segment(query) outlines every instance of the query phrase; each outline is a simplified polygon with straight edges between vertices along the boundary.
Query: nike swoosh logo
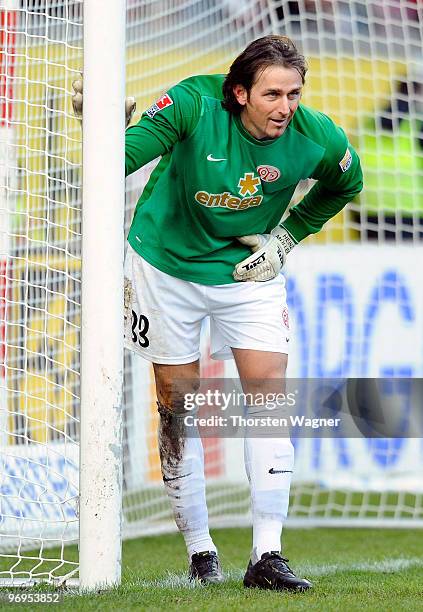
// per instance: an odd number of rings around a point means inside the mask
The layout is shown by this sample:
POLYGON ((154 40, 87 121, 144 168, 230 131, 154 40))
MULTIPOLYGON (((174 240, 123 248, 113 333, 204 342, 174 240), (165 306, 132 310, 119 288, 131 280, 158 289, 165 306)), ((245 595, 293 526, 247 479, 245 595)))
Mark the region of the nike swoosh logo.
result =
POLYGON ((282 473, 280 474, 287 473, 293 473, 293 471, 291 470, 275 470, 274 468, 270 468, 272 469, 269 469, 269 473, 271 474, 275 474, 282 473))
POLYGON ((191 476, 192 473, 188 473, 190 474, 187 474, 170 478, 163 476, 163 480, 165 483, 168 482, 174 481, 179 479, 191 476))
POLYGON ((226 161, 226 158, 214 158, 211 153, 207 156, 207 160, 209 161, 216 162, 226 161))

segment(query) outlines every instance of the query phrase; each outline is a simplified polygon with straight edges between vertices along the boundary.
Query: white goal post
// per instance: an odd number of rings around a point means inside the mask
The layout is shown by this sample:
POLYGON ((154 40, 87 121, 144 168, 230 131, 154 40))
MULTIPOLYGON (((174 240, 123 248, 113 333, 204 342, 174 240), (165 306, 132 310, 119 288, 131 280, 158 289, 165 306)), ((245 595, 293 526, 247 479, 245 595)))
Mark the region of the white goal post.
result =
MULTIPOLYGON (((404 378, 404 385, 393 385, 392 393, 408 411, 407 379, 423 377, 423 290, 419 265, 423 248, 423 78, 421 6, 411 1, 277 0, 69 0, 0 0, 0 586, 32 586, 36 581, 90 587, 119 583, 121 538, 162 533, 176 529, 162 485, 156 439, 157 416, 150 364, 124 352, 124 388, 121 396, 123 215, 127 231, 134 208, 154 163, 123 182, 124 89, 138 101, 135 119, 171 85, 192 74, 226 72, 231 61, 252 39, 274 32, 291 35, 310 62, 303 102, 331 115, 346 131, 362 158, 366 182, 364 193, 317 235, 293 251, 286 270, 289 309, 293 331, 289 375, 296 378, 404 378), (84 68, 84 139, 71 107, 71 83, 84 68)), ((423 444, 419 438, 387 439, 296 439, 296 461, 288 525, 423 527, 423 444)), ((209 514, 212 527, 249 524, 249 498, 240 440, 204 439, 209 514)), ((207 326, 202 337, 202 378, 235 378, 234 364, 210 361, 207 326)), ((308 184, 294 196, 297 201, 308 184)))
POLYGON ((126 18, 125 3, 114 0, 92 0, 84 3, 84 92, 83 139, 82 284, 81 355, 81 412, 79 532, 80 585, 84 590, 119 584, 121 579, 122 499, 123 294, 125 168, 124 145, 125 120, 123 105, 125 94, 125 28, 126 18))

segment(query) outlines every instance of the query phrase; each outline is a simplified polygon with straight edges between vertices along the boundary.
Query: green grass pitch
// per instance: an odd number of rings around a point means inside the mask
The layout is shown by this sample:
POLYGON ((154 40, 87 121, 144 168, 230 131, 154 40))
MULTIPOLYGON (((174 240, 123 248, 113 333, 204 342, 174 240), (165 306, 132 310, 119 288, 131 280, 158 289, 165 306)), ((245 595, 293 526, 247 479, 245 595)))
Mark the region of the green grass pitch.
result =
MULTIPOLYGON (((177 534, 148 537, 125 542, 123 548, 123 578, 121 587, 108 592, 80 596, 68 592, 58 607, 62 610, 84 611, 89 610, 132 610, 237 611, 245 610, 270 611, 280 610, 335 611, 379 611, 422 610, 423 590, 423 530, 357 529, 286 529, 284 535, 284 553, 290 560, 290 564, 297 573, 314 581, 314 590, 303 594, 278 593, 243 589, 242 579, 249 555, 251 536, 249 529, 223 529, 213 531, 213 537, 219 549, 221 561, 227 578, 224 584, 205 587, 190 584, 187 579, 187 558, 181 536, 177 534)), ((19 609, 33 610, 36 606, 27 606, 20 604, 19 609)))

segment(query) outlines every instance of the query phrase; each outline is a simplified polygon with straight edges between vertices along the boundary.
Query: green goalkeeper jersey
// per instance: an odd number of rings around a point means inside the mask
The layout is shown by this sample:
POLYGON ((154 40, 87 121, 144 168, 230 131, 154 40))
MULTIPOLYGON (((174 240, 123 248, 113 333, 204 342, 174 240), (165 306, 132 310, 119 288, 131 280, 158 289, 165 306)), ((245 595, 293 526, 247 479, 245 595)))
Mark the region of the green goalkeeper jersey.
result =
POLYGON ((337 127, 329 117, 303 105, 299 106, 285 132, 278 139, 258 141, 244 128, 240 118, 221 107, 224 75, 192 76, 172 88, 144 113, 139 123, 127 129, 125 151, 127 176, 160 155, 160 161, 153 172, 139 200, 128 237, 132 248, 156 268, 175 277, 204 284, 216 285, 236 282, 232 276, 235 265, 251 254, 250 249, 237 241, 236 237, 258 233, 268 233, 279 224, 300 179, 312 178, 318 181, 300 203, 293 207, 282 224, 296 242, 320 230, 323 224, 343 208, 362 189, 362 174, 358 157, 341 128, 337 127))

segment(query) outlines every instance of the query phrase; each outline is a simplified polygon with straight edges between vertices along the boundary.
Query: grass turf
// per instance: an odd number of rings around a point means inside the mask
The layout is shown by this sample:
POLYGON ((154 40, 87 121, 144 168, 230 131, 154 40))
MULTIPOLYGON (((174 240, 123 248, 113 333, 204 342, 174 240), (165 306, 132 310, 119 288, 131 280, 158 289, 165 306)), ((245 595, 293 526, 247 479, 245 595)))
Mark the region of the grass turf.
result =
MULTIPOLYGON (((250 543, 250 529, 225 529, 212 532, 227 578, 224 584, 206 587, 190 584, 186 578, 187 560, 182 538, 177 534, 149 537, 125 542, 123 549, 123 578, 121 587, 98 594, 77 595, 67 594, 60 604, 60 610, 163 610, 167 609, 192 611, 261 610, 317 610, 321 611, 358 610, 378 611, 421 610, 423 593, 423 531, 413 530, 334 529, 286 530, 284 534, 284 552, 290 559, 295 572, 312 580, 315 586, 313 591, 302 594, 280 593, 243 589, 242 578, 249 555, 250 543)), ((36 606, 19 604, 20 609, 34 610, 36 606)))

